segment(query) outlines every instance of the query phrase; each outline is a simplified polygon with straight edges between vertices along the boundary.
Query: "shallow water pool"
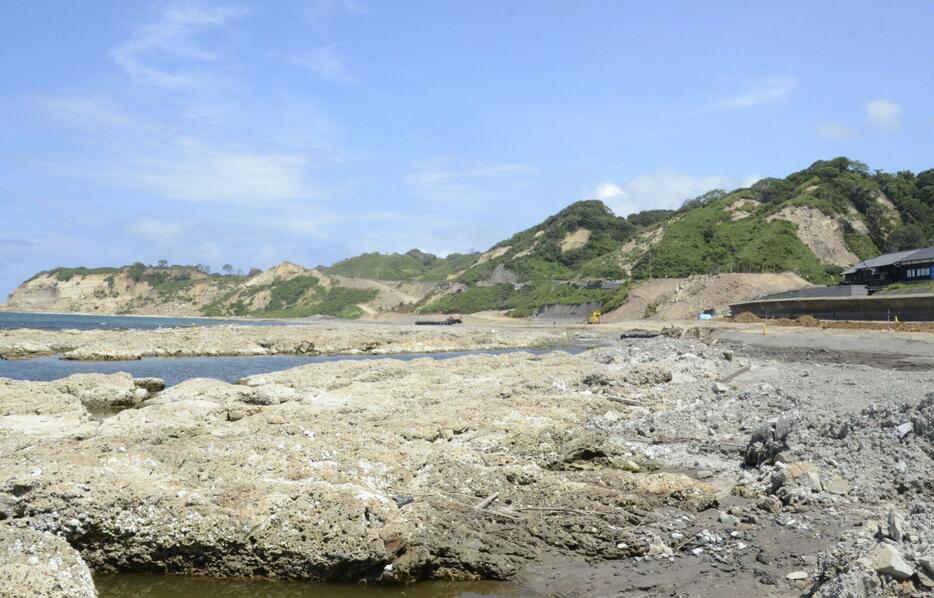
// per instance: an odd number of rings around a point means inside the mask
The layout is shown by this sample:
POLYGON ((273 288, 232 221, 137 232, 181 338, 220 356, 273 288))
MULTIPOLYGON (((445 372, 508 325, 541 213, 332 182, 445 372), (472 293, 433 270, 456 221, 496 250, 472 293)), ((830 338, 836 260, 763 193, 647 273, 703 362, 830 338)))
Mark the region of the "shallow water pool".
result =
POLYGON ((114 575, 95 575, 95 581, 101 598, 333 598, 447 598, 516 597, 524 595, 505 584, 496 582, 423 582, 407 586, 368 586, 345 584, 325 584, 306 582, 259 579, 221 579, 191 576, 179 576, 148 574, 118 574, 114 575))
POLYGON ((162 378, 170 386, 192 378, 212 378, 229 382, 234 382, 243 377, 283 370, 302 365, 347 360, 397 359, 407 361, 422 358, 429 358, 441 360, 471 355, 489 355, 523 351, 538 354, 559 350, 575 353, 585 349, 582 347, 563 347, 559 349, 513 349, 380 355, 333 355, 311 356, 278 355, 258 356, 145 358, 134 361, 79 361, 63 360, 54 356, 22 360, 0 361, 0 377, 37 381, 57 380, 73 374, 93 372, 102 373, 126 372, 137 378, 144 377, 162 378))

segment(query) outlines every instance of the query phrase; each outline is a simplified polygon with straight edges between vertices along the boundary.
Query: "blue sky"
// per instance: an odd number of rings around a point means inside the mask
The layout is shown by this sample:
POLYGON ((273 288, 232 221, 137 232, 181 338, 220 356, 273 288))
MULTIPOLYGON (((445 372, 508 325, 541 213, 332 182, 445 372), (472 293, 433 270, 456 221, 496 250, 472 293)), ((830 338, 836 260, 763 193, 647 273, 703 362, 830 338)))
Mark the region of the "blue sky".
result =
POLYGON ((438 253, 482 249, 581 198, 600 197, 619 213, 674 206, 711 188, 740 186, 763 176, 783 176, 820 158, 848 155, 885 171, 934 167, 934 6, 925 0, 894 2, 641 2, 284 0, 273 3, 49 1, 0 4, 4 32, 0 62, 0 295, 39 270, 61 265, 117 265, 137 261, 268 267, 285 259, 312 266, 366 251, 402 251, 415 247, 438 253))

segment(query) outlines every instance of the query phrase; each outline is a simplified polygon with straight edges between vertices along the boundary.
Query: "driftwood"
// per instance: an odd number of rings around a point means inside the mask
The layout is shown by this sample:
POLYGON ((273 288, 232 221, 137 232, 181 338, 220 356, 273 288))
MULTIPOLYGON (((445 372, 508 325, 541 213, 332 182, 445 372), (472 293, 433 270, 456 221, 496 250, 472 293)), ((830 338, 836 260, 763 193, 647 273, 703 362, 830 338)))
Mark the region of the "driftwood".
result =
POLYGON ((500 493, 495 492, 475 505, 473 510, 481 511, 485 509, 497 499, 500 493))
POLYGON ((739 376, 751 370, 749 366, 745 366, 740 368, 736 371, 728 375, 721 378, 717 382, 725 384, 733 380, 739 376))
POLYGON ((618 512, 573 509, 569 508, 539 507, 519 507, 514 510, 522 512, 528 511, 559 514, 563 513, 580 515, 585 516, 595 516, 621 518, 627 519, 632 522, 643 523, 648 519, 649 514, 644 511, 640 512, 633 512, 632 510, 622 509, 618 512))
POLYGON ((639 406, 642 404, 636 400, 618 396, 612 395, 603 395, 606 399, 627 405, 634 406, 639 406))

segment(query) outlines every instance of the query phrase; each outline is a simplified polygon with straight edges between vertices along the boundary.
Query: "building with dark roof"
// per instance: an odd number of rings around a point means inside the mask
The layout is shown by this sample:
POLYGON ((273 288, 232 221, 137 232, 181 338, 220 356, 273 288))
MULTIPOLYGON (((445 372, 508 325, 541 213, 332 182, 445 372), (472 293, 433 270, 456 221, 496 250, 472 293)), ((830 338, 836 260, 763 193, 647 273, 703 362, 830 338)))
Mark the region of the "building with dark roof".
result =
POLYGON ((843 284, 859 284, 871 287, 879 287, 898 282, 916 282, 934 279, 934 247, 885 254, 862 262, 842 272, 843 284))

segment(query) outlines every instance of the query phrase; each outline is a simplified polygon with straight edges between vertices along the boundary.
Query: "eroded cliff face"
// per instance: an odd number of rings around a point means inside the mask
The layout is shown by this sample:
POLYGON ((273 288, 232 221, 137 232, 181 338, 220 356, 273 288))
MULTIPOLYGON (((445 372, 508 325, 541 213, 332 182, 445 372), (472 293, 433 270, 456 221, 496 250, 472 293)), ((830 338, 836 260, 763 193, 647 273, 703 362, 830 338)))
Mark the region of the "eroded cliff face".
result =
POLYGON ((284 262, 268 270, 251 276, 207 274, 193 267, 182 266, 152 267, 141 264, 119 268, 59 268, 40 273, 22 284, 10 295, 4 308, 13 311, 34 311, 181 316, 282 316, 297 317, 321 314, 352 318, 396 309, 401 305, 413 305, 435 286, 431 283, 381 281, 328 275, 318 269, 311 269, 289 262, 284 262))
POLYGON ((11 310, 31 311, 76 312, 111 314, 128 313, 187 315, 198 315, 205 305, 218 296, 222 292, 218 284, 198 271, 186 272, 186 283, 169 292, 145 280, 136 280, 124 269, 113 272, 62 276, 53 271, 40 274, 22 284, 9 296, 6 307, 11 310))

